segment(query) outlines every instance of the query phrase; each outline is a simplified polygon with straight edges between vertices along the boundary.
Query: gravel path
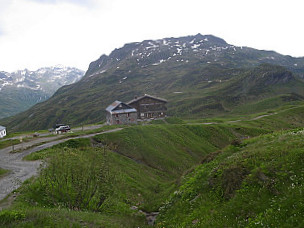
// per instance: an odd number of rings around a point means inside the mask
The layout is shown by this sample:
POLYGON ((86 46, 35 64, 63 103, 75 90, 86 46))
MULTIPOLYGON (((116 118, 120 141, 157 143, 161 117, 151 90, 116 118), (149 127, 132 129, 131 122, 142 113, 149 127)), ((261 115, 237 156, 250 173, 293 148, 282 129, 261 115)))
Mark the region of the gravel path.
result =
MULTIPOLYGON (((7 170, 10 170, 9 174, 1 178, 0 179, 0 201, 4 198, 11 192, 21 186, 22 183, 27 179, 37 174, 42 161, 23 161, 22 158, 29 154, 43 149, 48 148, 60 143, 67 141, 71 139, 83 138, 87 138, 92 137, 96 135, 108 133, 118 131, 124 128, 118 128, 112 130, 86 135, 79 136, 71 138, 60 139, 58 136, 41 139, 44 144, 27 149, 20 152, 14 153, 9 153, 12 151, 12 147, 5 148, 0 150, 0 167, 7 170)), ((37 144, 38 140, 26 143, 15 145, 15 150, 18 149, 24 148, 34 145, 29 143, 37 144)))

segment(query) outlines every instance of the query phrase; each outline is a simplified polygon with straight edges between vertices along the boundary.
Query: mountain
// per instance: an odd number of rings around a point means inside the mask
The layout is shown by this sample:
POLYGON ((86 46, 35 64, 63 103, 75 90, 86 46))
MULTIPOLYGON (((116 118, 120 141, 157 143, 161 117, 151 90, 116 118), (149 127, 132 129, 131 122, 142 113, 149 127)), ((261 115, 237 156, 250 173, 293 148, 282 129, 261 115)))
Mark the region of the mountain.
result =
POLYGON ((214 36, 197 34, 198 35, 175 38, 168 38, 156 40, 146 40, 142 42, 129 43, 120 48, 113 51, 109 56, 103 55, 98 59, 90 64, 88 70, 85 75, 79 82, 60 88, 48 101, 40 103, 28 110, 9 119, 2 120, 1 123, 15 130, 38 129, 45 129, 59 122, 63 122, 76 125, 104 120, 106 106, 116 100, 126 101, 131 100, 135 95, 150 94, 165 98, 169 101, 168 106, 168 114, 188 118, 198 118, 223 115, 243 114, 268 110, 286 104, 302 102, 304 94, 304 85, 303 81, 304 69, 304 58, 297 58, 282 55, 273 51, 258 50, 247 47, 239 47, 229 44, 222 39, 214 36))
POLYGON ((54 67, 47 67, 41 68, 36 71, 23 70, 19 70, 15 72, 10 73, 4 72, 0 72, 0 118, 6 117, 17 113, 25 110, 37 103, 47 100, 51 96, 53 95, 56 90, 64 85, 71 84, 77 82, 84 74, 84 72, 78 69, 58 65, 54 67))

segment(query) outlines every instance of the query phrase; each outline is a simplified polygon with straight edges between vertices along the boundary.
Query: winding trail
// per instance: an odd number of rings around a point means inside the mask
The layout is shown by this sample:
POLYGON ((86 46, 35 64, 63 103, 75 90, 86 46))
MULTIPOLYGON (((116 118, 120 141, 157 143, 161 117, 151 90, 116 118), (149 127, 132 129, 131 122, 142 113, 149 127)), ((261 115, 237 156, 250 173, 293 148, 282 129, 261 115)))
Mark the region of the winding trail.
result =
MULTIPOLYGON (((273 113, 272 113, 259 116, 249 119, 247 120, 252 121, 257 120, 262 118, 278 114, 277 112, 273 113)), ((206 122, 204 123, 192 123, 190 124, 195 124, 210 125, 215 124, 219 124, 221 123, 213 122, 206 122)), ((239 119, 237 120, 233 120, 225 122, 227 123, 234 123, 243 121, 245 120, 239 119)))
POLYGON ((0 167, 10 171, 9 173, 0 179, 0 200, 4 199, 11 192, 21 186, 22 183, 29 178, 37 174, 42 161, 23 161, 23 158, 29 154, 45 149, 66 141, 73 139, 84 138, 89 138, 97 135, 109 133, 122 130, 123 128, 114 129, 98 133, 91 134, 79 136, 71 138, 67 138, 61 139, 57 136, 41 139, 43 144, 38 146, 34 146, 32 145, 37 144, 37 140, 27 143, 15 145, 15 149, 22 149, 22 147, 27 148, 25 147, 33 146, 34 147, 20 151, 22 152, 11 153, 12 149, 11 146, 0 150, 0 167))

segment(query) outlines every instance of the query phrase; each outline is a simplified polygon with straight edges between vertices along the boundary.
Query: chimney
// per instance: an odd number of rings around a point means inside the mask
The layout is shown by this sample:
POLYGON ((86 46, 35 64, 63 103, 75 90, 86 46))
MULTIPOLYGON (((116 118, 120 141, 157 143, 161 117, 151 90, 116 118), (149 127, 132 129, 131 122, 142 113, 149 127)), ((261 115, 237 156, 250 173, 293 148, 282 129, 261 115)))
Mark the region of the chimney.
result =
POLYGON ((137 99, 138 98, 136 94, 134 97, 134 99, 137 99))

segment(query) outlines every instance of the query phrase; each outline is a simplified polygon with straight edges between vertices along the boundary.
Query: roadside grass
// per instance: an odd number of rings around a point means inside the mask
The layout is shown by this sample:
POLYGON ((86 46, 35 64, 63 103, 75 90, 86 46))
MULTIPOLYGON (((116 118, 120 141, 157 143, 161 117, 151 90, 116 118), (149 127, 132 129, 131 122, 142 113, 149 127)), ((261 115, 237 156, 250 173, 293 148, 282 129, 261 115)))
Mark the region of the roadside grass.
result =
MULTIPOLYGON (((121 126, 119 125, 113 126, 106 125, 96 129, 76 132, 67 133, 58 135, 55 135, 51 134, 46 136, 34 138, 28 137, 22 138, 23 142, 35 142, 36 139, 42 138, 46 138, 51 137, 58 136, 58 140, 60 139, 71 138, 79 136, 97 133, 103 132, 105 131, 123 127, 128 127, 126 126, 121 126)), ((6 140, 0 141, 0 149, 6 148, 15 145, 13 146, 20 144, 20 139, 14 139, 12 140, 6 140)), ((22 149, 14 149, 14 153, 16 153, 33 147, 38 146, 46 142, 40 142, 38 143, 34 143, 33 145, 26 147, 25 147, 22 149)))
POLYGON ((304 128, 296 130, 282 131, 253 138, 227 147, 215 157, 207 159, 191 173, 184 177, 184 181, 182 185, 162 206, 157 222, 157 227, 303 227, 304 185, 304 170, 303 166, 304 156, 304 128))
POLYGON ((7 139, 14 137, 20 137, 22 136, 23 138, 28 137, 32 137, 32 135, 36 133, 40 134, 44 133, 48 133, 48 130, 39 130, 35 131, 28 131, 12 132, 8 132, 6 137, 4 138, 7 139))
POLYGON ((130 126, 127 125, 105 125, 101 127, 96 129, 90 130, 78 131, 74 132, 70 132, 70 133, 65 136, 67 137, 74 137, 84 135, 97 133, 106 131, 111 130, 118 128, 126 128, 130 126))
POLYGON ((10 171, 5 169, 0 168, 0 178, 5 175, 10 171))
POLYGON ((12 140, 8 140, 0 141, 0 149, 1 149, 11 146, 15 145, 20 143, 20 140, 16 139, 12 140))
POLYGON ((91 144, 91 142, 89 138, 81 138, 79 139, 71 139, 67 141, 56 145, 51 148, 44 149, 40 151, 33 153, 30 154, 24 157, 23 160, 30 161, 41 160, 46 159, 50 156, 57 153, 62 150, 70 148, 82 148, 89 147, 91 144))

